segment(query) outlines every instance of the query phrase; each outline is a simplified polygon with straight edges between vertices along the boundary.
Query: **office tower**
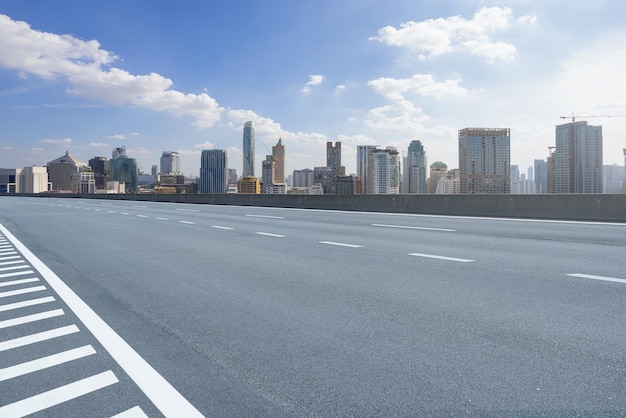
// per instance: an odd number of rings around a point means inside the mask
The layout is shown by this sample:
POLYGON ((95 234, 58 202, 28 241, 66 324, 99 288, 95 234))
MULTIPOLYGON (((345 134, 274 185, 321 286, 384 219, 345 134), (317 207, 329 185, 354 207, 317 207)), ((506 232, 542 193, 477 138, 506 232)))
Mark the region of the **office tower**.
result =
POLYGON ((616 164, 610 165, 603 165, 603 193, 608 194, 617 194, 621 193, 622 187, 625 179, 624 171, 624 167, 616 164))
POLYGON ((276 172, 276 164, 272 156, 268 155, 266 160, 262 161, 262 179, 261 177, 262 185, 262 193, 265 193, 265 189, 272 186, 275 182, 276 172))
POLYGON ((390 165, 391 167, 390 155, 386 150, 374 149, 369 152, 367 165, 368 169, 367 176, 367 192, 370 194, 391 194, 391 184, 390 165))
POLYGON ((84 163, 70 155, 68 150, 66 154, 58 158, 47 163, 48 177, 48 181, 52 183, 52 190, 61 191, 59 190, 68 191, 72 191, 72 173, 79 173, 79 168, 85 165, 84 163))
POLYGON ((248 121, 244 124, 243 135, 243 177, 254 177, 255 173, 255 140, 254 121, 248 121))
POLYGON ((587 125, 587 121, 577 121, 556 126, 556 146, 554 156, 554 165, 553 181, 554 193, 602 193, 603 182, 602 177, 602 127, 587 125))
POLYGON ((510 194, 510 128, 465 128, 459 131, 459 154, 460 194, 510 194))
POLYGON ((172 151, 163 151, 162 155, 160 159, 160 166, 161 168, 160 173, 166 175, 177 175, 181 173, 180 166, 180 158, 178 152, 172 151))
POLYGON ((306 168, 308 169, 296 170, 293 171, 293 187, 310 187, 313 183, 314 175, 313 170, 306 168))
POLYGON ((539 194, 548 193, 548 164, 546 160, 534 159, 534 175, 535 193, 539 194))
POLYGON ((378 146, 366 145, 358 145, 357 148, 357 175, 361 181, 362 187, 362 192, 365 194, 370 193, 368 189, 368 178, 367 180, 368 172, 368 156, 371 150, 375 150, 378 146))
POLYGON ((88 163, 94 173, 95 185, 96 189, 102 190, 106 189, 106 183, 109 179, 110 167, 110 162, 104 157, 95 157, 90 159, 88 163))
POLYGON ((91 194, 96 193, 96 188, 94 172, 92 171, 90 167, 81 167, 80 171, 72 174, 72 190, 74 193, 85 194, 91 194))
POLYGON ((121 156, 126 156, 126 147, 124 146, 120 147, 117 147, 113 149, 112 154, 112 159, 115 159, 121 156))
POLYGON ((109 174, 110 181, 117 182, 124 185, 124 189, 126 193, 138 193, 138 166, 136 160, 125 155, 119 155, 118 157, 111 160, 110 163, 110 176, 109 174))
POLYGON ((285 183, 285 148, 280 137, 276 145, 272 147, 272 152, 273 160, 275 163, 275 174, 273 182, 276 183, 285 183))
POLYGON ((201 154, 200 181, 200 188, 199 193, 206 194, 223 194, 227 192, 228 184, 228 160, 227 151, 219 149, 214 149, 212 150, 203 150, 201 154))
POLYGON ((334 193, 333 184, 334 179, 333 175, 333 171, 331 167, 314 167, 313 174, 313 183, 316 184, 321 185, 324 194, 330 194, 334 193))
POLYGON ((228 183, 231 184, 236 184, 238 179, 236 169, 229 168, 228 171, 228 183))
POLYGON ((354 175, 341 175, 335 176, 334 188, 335 194, 340 195, 351 195, 356 193, 357 185, 357 176, 353 174, 354 175))
POLYGON ((529 166, 527 172, 527 180, 534 181, 534 166, 529 166))
POLYGON ((517 165, 511 165, 510 168, 510 176, 511 182, 518 182, 520 179, 520 175, 519 166, 517 165))
POLYGON ((398 151, 395 147, 386 147, 385 151, 389 154, 390 184, 390 194, 399 194, 401 185, 401 159, 400 155, 398 151))
POLYGON ((448 170, 447 165, 440 161, 438 161, 430 165, 430 173, 427 184, 427 193, 432 194, 436 193, 437 187, 439 180, 446 177, 448 170))
POLYGON ((426 173, 427 159, 425 151, 421 141, 417 140, 413 140, 409 146, 407 156, 405 160, 404 171, 404 193, 415 194, 427 193, 427 182, 426 173))

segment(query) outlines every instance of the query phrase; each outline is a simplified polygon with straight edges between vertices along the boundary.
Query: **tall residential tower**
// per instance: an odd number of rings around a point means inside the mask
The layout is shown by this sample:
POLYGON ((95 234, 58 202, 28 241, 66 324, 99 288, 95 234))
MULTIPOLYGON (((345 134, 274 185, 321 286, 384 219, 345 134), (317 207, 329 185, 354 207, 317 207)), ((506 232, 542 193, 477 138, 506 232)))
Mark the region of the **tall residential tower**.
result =
POLYGON ((460 194, 510 194, 510 128, 466 128, 459 131, 458 141, 459 145, 460 194))
POLYGON ((243 135, 243 171, 242 176, 245 177, 255 176, 255 136, 254 121, 248 121, 244 124, 243 135))

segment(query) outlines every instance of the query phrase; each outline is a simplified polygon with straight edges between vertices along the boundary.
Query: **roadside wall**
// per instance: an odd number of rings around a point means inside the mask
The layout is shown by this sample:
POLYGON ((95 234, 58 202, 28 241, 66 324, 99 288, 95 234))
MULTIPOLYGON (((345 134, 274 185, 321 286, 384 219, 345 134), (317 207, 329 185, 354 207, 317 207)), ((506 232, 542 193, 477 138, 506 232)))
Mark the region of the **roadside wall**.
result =
POLYGON ((231 194, 208 195, 198 194, 155 194, 119 195, 37 194, 8 194, 2 196, 28 196, 39 197, 103 199, 229 205, 358 211, 491 217, 530 218, 619 222, 626 222, 626 194, 551 194, 529 195, 323 195, 319 196, 295 195, 253 195, 231 194))

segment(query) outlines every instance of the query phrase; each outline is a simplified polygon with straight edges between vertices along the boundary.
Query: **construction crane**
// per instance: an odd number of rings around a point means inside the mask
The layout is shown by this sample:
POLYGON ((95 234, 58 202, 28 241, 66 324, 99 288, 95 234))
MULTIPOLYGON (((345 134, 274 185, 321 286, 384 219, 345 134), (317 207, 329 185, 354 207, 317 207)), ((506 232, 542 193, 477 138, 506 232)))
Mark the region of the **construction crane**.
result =
POLYGON ((271 157, 272 157, 272 161, 274 161, 277 165, 280 161, 280 159, 276 156, 275 156, 268 146, 264 143, 263 144, 263 145, 266 149, 271 157))
POLYGON ((571 118, 573 123, 574 121, 575 123, 576 118, 586 118, 584 119, 591 118, 603 118, 622 117, 626 117, 626 115, 579 115, 575 115, 573 112, 571 116, 560 116, 561 119, 567 119, 571 118))

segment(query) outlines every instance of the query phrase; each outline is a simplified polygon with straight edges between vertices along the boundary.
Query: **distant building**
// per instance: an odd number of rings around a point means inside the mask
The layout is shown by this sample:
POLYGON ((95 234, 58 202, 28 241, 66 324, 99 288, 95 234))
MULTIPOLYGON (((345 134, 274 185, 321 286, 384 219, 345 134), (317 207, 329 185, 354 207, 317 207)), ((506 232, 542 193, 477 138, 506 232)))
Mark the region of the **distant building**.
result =
POLYGON ((94 172, 89 170, 82 170, 77 173, 72 173, 72 190, 74 193, 85 194, 91 194, 96 193, 96 188, 94 172))
POLYGON ((447 165, 440 161, 438 161, 430 165, 430 174, 427 183, 427 193, 432 194, 436 193, 437 188, 439 180, 446 177, 448 169, 447 165))
POLYGON ((126 149, 125 145, 121 147, 117 147, 113 149, 112 154, 112 158, 110 159, 118 159, 116 158, 127 156, 126 149))
POLYGON ((18 193, 18 188, 20 169, 10 169, 0 168, 0 194, 9 193, 18 193))
POLYGON ((118 181, 107 181, 106 189, 106 193, 109 194, 125 194, 126 192, 125 185, 126 184, 118 181))
POLYGON ((404 193, 413 194, 420 194, 427 193, 427 176, 426 171, 427 163, 427 159, 425 151, 421 141, 417 140, 413 140, 409 146, 407 156, 405 159, 404 170, 404 193))
POLYGON ((548 193, 548 164, 546 160, 534 159, 534 177, 535 193, 538 194, 548 193))
POLYGON ((587 121, 577 121, 556 126, 556 145, 554 154, 553 193, 602 193, 603 189, 602 151, 602 127, 587 125, 587 121))
POLYGON ((335 194, 340 195, 349 195, 356 194, 357 186, 357 175, 339 175, 335 177, 334 189, 335 187, 335 194))
POLYGON ((314 176, 313 170, 306 168, 307 169, 295 170, 293 172, 293 187, 304 187, 308 188, 313 184, 314 176))
POLYGON ((203 150, 201 154, 200 183, 200 193, 205 194, 223 194, 227 192, 228 188, 228 156, 226 150, 216 149, 210 150, 203 150))
POLYGON ((48 181, 52 183, 52 190, 57 191, 73 191, 72 182, 72 173, 79 173, 80 167, 86 166, 81 161, 69 154, 68 150, 66 154, 58 158, 47 163, 48 177, 48 181))
POLYGON ((368 158, 370 151, 377 149, 377 146, 369 145, 358 145, 357 148, 357 175, 361 181, 363 187, 362 193, 366 194, 371 192, 368 189, 368 158))
POLYGON ((243 170, 242 177, 254 177, 255 173, 255 136, 254 121, 249 121, 244 124, 243 133, 243 170))
POLYGON ((47 167, 29 166, 31 167, 25 167, 19 171, 18 189, 18 193, 39 193, 48 192, 50 185, 48 181, 48 174, 47 167))
POLYGON ((333 171, 331 167, 314 167, 313 172, 313 184, 317 184, 321 186, 324 194, 333 194, 333 171))
POLYGON ((625 167, 615 164, 611 165, 603 165, 603 193, 610 194, 617 194, 621 193, 622 187, 626 179, 625 172, 625 167))
POLYGON ((367 165, 367 175, 366 173, 367 182, 366 189, 368 194, 399 194, 400 190, 400 172, 401 166, 399 153, 395 147, 388 147, 384 150, 375 148, 369 150, 367 165))
POLYGON ((163 151, 160 160, 161 174, 173 174, 175 175, 182 174, 180 167, 180 160, 179 153, 174 151, 163 151))
POLYGON ((446 172, 445 176, 439 177, 435 190, 435 194, 460 194, 460 178, 459 169, 453 169, 446 172))
POLYGON ((236 185, 238 177, 237 178, 237 173, 236 169, 229 168, 228 171, 228 183, 236 185))
POLYGON ((88 163, 94 173, 95 185, 96 189, 102 190, 106 188, 106 183, 109 179, 110 167, 110 162, 104 157, 95 157, 90 159, 88 163))
POLYGON ((286 183, 274 183, 274 184, 266 186, 264 184, 263 189, 263 193, 266 194, 286 194, 287 192, 287 187, 286 183))
POLYGON ((510 194, 510 128, 465 128, 460 130, 458 135, 459 147, 460 194, 510 194))
POLYGON ((285 183, 285 147, 282 142, 282 138, 281 140, 280 137, 276 145, 272 147, 272 156, 275 163, 275 173, 273 181, 275 183, 285 183))
POLYGON ((266 193, 265 189, 272 186, 275 182, 276 170, 276 164, 271 155, 268 155, 266 160, 262 162, 262 174, 261 181, 263 186, 262 189, 262 193, 266 193))
POLYGON ((110 161, 110 165, 111 169, 110 176, 111 181, 116 181, 124 184, 125 193, 138 193, 138 166, 136 160, 133 158, 128 157, 124 155, 121 155, 110 161))
POLYGON ((258 178, 251 176, 246 176, 248 177, 243 177, 238 180, 237 187, 237 193, 242 194, 260 194, 260 182, 258 178))

